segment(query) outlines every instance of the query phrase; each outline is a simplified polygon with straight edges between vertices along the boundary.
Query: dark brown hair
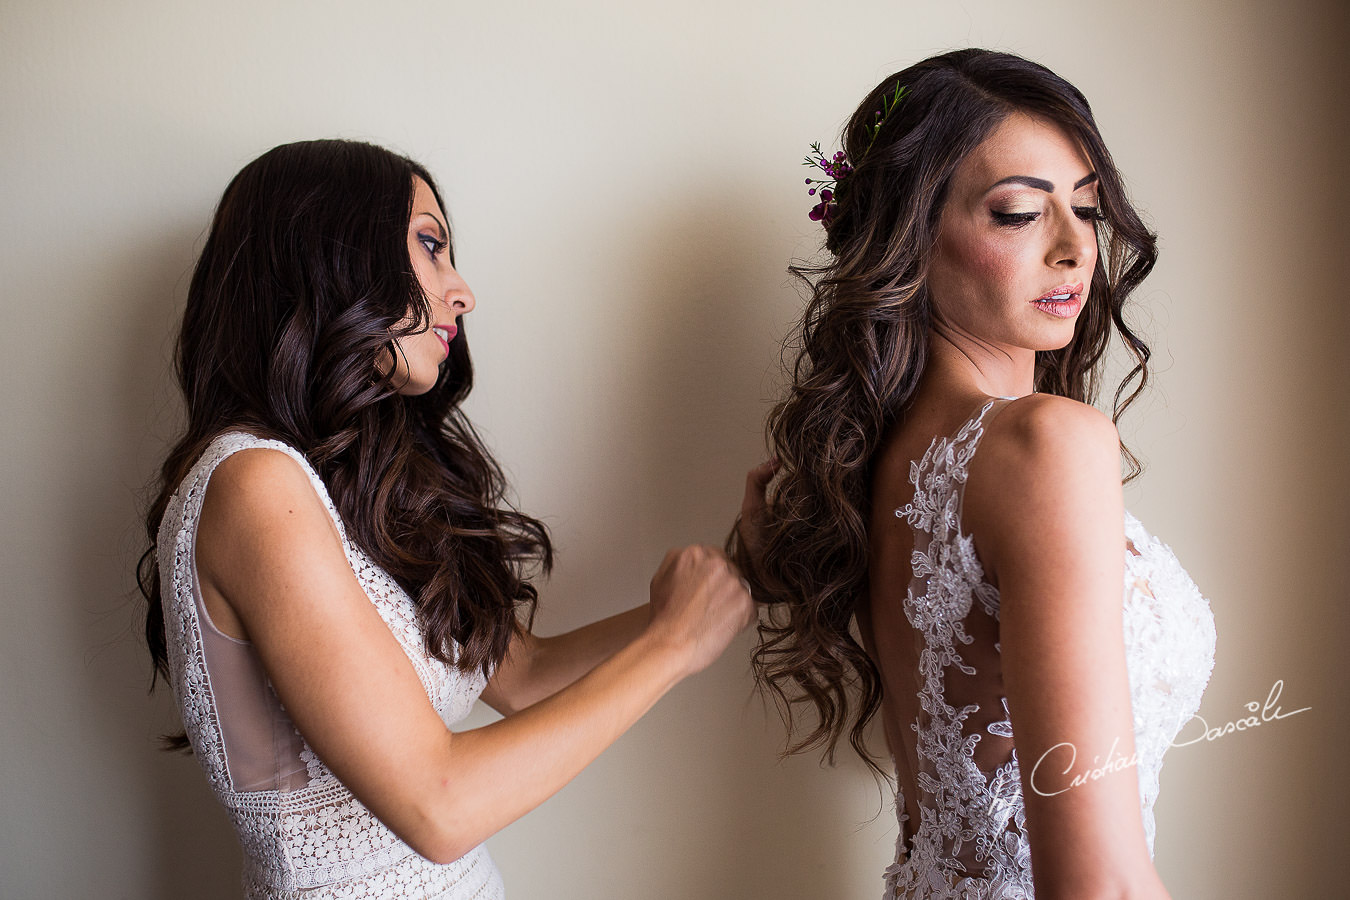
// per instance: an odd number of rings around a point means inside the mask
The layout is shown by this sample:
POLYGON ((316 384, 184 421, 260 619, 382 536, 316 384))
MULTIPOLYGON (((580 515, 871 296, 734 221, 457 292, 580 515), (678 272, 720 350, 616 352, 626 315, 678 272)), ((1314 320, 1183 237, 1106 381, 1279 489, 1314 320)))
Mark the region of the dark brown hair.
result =
MULTIPOLYGON (((1102 358, 1114 327, 1136 364, 1115 392, 1116 420, 1146 384, 1149 349, 1121 316, 1125 301, 1156 263, 1156 239, 1134 211, 1082 93, 1045 67, 1011 54, 969 48, 935 56, 886 78, 864 98, 844 130, 843 147, 855 170, 839 182, 825 240, 832 257, 819 266, 795 265, 792 270, 810 289, 810 299, 784 354, 795 354, 787 396, 771 411, 766 428, 769 447, 780 461, 760 557, 747 561, 734 531, 727 547, 751 574, 756 597, 773 605, 753 661, 760 688, 773 697, 794 733, 794 708, 805 703, 817 713, 816 727, 788 746, 789 753, 821 746, 829 762, 845 729, 855 750, 875 768, 865 746, 863 731, 882 703, 878 670, 851 631, 856 604, 864 592, 868 572, 871 465, 883 435, 902 413, 921 380, 934 314, 925 281, 947 192, 957 166, 1014 110, 1058 124, 1080 144, 1100 179, 1099 253, 1089 296, 1069 345, 1036 353, 1034 389, 1092 403, 1098 391, 1102 358), (906 92, 873 138, 869 127, 900 85, 906 92), (1121 396, 1135 377, 1139 382, 1122 402, 1121 396)), ((1132 470, 1126 482, 1139 474, 1138 460, 1121 445, 1132 470)))
POLYGON ((430 306, 409 259, 407 237, 417 176, 428 184, 444 210, 435 182, 421 165, 385 149, 356 141, 320 140, 281 145, 240 170, 224 192, 190 284, 176 351, 176 373, 186 404, 187 429, 164 461, 145 520, 150 546, 138 562, 138 583, 148 602, 145 631, 156 676, 168 676, 157 533, 171 495, 213 437, 237 427, 286 442, 303 452, 326 484, 350 538, 414 598, 428 653, 464 670, 488 672, 504 658, 513 636, 530 622, 538 599, 528 573, 552 568, 552 547, 544 524, 506 505, 504 475, 459 407, 472 387, 472 367, 462 322, 434 388, 418 397, 397 394, 391 366, 377 371, 377 357, 392 358, 393 339, 428 328, 430 306))

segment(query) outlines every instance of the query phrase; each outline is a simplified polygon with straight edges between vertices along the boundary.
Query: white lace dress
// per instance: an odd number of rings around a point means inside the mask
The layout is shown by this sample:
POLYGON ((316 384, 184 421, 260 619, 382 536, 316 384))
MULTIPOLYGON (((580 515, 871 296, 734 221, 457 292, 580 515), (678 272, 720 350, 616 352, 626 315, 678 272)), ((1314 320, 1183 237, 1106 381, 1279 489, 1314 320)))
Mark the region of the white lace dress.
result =
POLYGON ((499 900, 504 894, 499 874, 482 844, 451 864, 436 864, 418 855, 366 809, 312 752, 281 706, 251 644, 226 635, 213 627, 202 601, 195 569, 195 535, 208 480, 221 460, 244 448, 267 447, 286 453, 303 466, 341 535, 347 558, 369 598, 407 653, 436 709, 449 724, 465 718, 486 683, 481 673, 467 674, 426 655, 410 596, 350 541, 323 482, 303 455, 290 445, 235 431, 218 436, 207 448, 172 496, 159 529, 158 544, 171 684, 189 740, 213 790, 230 815, 244 850, 244 891, 249 900, 326 900, 332 898, 437 898, 499 900))
MULTIPOLYGON (((999 591, 985 580, 970 537, 961 531, 960 508, 969 464, 984 430, 986 412, 1015 398, 997 398, 988 401, 952 438, 936 437, 920 461, 911 462, 909 480, 916 487, 911 502, 895 512, 914 528, 913 577, 905 604, 905 617, 923 639, 918 651, 919 715, 907 728, 918 736, 913 746, 901 750, 913 762, 920 820, 913 828, 901 790, 895 798, 900 827, 895 862, 886 870, 884 899, 1025 900, 1034 896, 1020 769, 998 662, 999 591), (977 655, 983 668, 968 664, 977 655)), ((1150 857, 1155 839, 1154 809, 1164 751, 1196 710, 1213 668, 1216 634, 1211 609, 1168 546, 1148 534, 1138 520, 1126 510, 1123 615, 1142 815, 1150 857)))

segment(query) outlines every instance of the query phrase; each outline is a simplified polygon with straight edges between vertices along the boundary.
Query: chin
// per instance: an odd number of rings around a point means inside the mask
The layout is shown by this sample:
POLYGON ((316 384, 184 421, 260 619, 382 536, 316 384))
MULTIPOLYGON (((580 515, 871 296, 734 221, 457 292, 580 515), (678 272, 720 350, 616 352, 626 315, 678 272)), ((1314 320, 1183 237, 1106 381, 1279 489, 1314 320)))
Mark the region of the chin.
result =
POLYGON ((404 384, 397 389, 396 393, 405 396, 418 396, 423 395, 431 391, 436 386, 438 379, 429 381, 421 380, 415 382, 411 381, 404 384))
POLYGON ((1050 342, 1049 346, 1042 348, 1047 351, 1053 351, 1060 350, 1072 344, 1074 340, 1075 335, 1071 332, 1066 339, 1050 342))
POLYGON ((1060 350, 1072 344, 1075 338, 1075 330, 1067 325, 1062 329, 1054 329, 1055 333, 1035 335, 1023 345, 1028 349, 1037 352, 1047 352, 1060 350))

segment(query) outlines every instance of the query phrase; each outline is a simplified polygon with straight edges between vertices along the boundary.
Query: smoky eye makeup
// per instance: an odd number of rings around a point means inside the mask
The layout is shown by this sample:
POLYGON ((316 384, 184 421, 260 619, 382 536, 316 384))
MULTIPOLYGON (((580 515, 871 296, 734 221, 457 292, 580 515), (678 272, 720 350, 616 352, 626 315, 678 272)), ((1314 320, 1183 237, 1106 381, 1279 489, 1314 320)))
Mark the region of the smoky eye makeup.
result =
POLYGON ((986 205, 990 221, 997 226, 1018 226, 1032 223, 1041 215, 1042 207, 1034 198, 1019 191, 1006 191, 989 199, 986 205))
POLYGON ((1028 224, 1035 221, 1040 215, 1038 211, 1004 212, 993 208, 990 212, 992 221, 997 225, 1016 227, 1028 224))
MULTIPOLYGON (((1038 220, 1044 212, 1037 203, 1015 193, 1006 196, 993 198, 988 205, 989 220, 996 226, 1014 228, 1028 225, 1038 220)), ((1104 217, 1101 212, 1098 198, 1093 191, 1084 191, 1083 196, 1077 197, 1069 203, 1074 216, 1083 221, 1102 221, 1104 217)))
POLYGON ((1088 221, 1102 221, 1104 218, 1101 211, 1100 198, 1095 190, 1083 191, 1082 195, 1075 197, 1071 204, 1073 211, 1081 219, 1088 221))

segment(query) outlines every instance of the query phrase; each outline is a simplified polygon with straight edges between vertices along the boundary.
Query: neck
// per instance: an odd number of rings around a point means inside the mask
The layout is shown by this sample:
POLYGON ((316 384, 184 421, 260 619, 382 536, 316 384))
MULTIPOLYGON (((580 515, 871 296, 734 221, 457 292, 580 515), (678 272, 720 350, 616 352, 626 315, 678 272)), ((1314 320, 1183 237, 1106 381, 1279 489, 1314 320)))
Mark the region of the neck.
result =
POLYGON ((983 396, 1006 397, 1020 397, 1034 393, 1035 352, 1022 348, 1011 348, 974 342, 958 336, 939 334, 934 330, 929 337, 928 356, 915 398, 939 403, 983 396))

